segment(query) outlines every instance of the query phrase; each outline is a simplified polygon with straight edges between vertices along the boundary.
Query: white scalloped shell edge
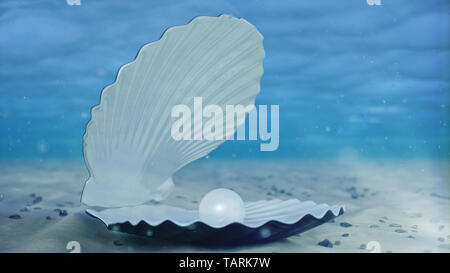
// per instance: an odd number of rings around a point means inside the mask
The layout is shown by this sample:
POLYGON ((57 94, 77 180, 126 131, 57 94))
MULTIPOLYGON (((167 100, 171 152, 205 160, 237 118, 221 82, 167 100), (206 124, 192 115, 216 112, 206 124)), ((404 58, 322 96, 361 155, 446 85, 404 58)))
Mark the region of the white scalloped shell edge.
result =
MULTIPOLYGON (((317 204, 312 201, 301 201, 297 199, 282 200, 278 199, 272 200, 263 200, 245 203, 245 208, 246 214, 243 225, 250 228, 257 228, 265 224, 270 221, 277 221, 286 224, 294 224, 306 216, 310 215, 317 219, 323 218, 330 210, 334 216, 339 216, 341 209, 345 211, 345 207, 337 205, 330 206, 326 204, 317 204)), ((86 212, 104 222, 108 226, 114 224, 129 222, 133 227, 143 221, 152 226, 157 226, 166 221, 170 221, 179 226, 185 227, 197 222, 202 222, 199 218, 199 214, 197 210, 189 210, 177 207, 165 205, 142 205, 138 206, 107 209, 101 211, 97 211, 92 209, 87 209, 86 212)), ((211 226, 215 228, 220 228, 224 226, 211 226)))

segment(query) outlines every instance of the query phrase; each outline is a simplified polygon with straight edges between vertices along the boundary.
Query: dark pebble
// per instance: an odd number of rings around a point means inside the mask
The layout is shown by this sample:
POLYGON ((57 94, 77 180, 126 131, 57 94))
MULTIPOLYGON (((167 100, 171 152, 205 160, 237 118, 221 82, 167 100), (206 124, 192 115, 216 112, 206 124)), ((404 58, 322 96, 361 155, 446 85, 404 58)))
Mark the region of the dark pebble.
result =
POLYGON ((400 227, 401 229, 402 225, 398 224, 394 224, 396 223, 388 225, 391 227, 400 227))
POLYGON ((29 195, 29 197, 34 198, 37 196, 35 195, 37 194, 33 193, 29 195))
POLYGON ((341 241, 337 240, 337 242, 336 240, 334 244, 337 246, 341 245, 341 241))
POLYGON ((415 237, 410 235, 406 238, 415 239, 415 237))
POLYGON ((175 197, 178 199, 185 199, 185 197, 178 195, 175 197))
POLYGON ((340 226, 345 228, 350 227, 353 225, 351 224, 346 222, 342 222, 341 221, 340 226))
POLYGON ((395 232, 400 233, 407 233, 407 231, 403 229, 396 229, 395 232))
POLYGON ((349 237, 349 233, 345 233, 341 235, 343 236, 341 237, 349 237))
POLYGON ((112 243, 116 246, 122 246, 123 244, 120 240, 116 240, 112 243))
POLYGON ((27 212, 30 210, 26 207, 25 207, 21 209, 20 208, 20 212, 27 212))
POLYGON ((68 214, 69 213, 65 210, 61 210, 59 213, 59 216, 67 216, 68 214))
POLYGON ((348 192, 355 192, 356 191, 356 187, 353 186, 348 188, 345 190, 348 192))
POLYGON ((279 192, 282 194, 286 193, 285 192, 284 188, 283 190, 282 188, 279 192))
POLYGON ((332 243, 327 239, 324 240, 318 243, 318 245, 325 247, 331 248, 333 247, 333 243, 332 243))
POLYGON ((46 216, 47 221, 48 220, 49 220, 53 219, 49 216, 46 216))
POLYGON ((278 190, 276 186, 275 185, 271 185, 273 186, 271 187, 272 191, 277 192, 278 192, 278 190))
POLYGON ((433 193, 432 192, 431 196, 438 198, 450 200, 450 196, 444 196, 439 194, 433 193))
POLYGON ((366 249, 366 244, 361 244, 360 247, 360 249, 366 249))
POLYGON ((11 215, 7 218, 14 219, 21 219, 22 217, 18 214, 14 214, 12 215, 11 215))
POLYGON ((44 199, 40 196, 37 196, 39 197, 34 198, 32 202, 32 204, 36 204, 42 201, 44 199))
POLYGON ((199 201, 193 200, 192 199, 192 203, 197 204, 198 202, 199 201))
POLYGON ((290 192, 286 192, 286 195, 290 196, 294 195, 290 192))
POLYGON ((385 223, 385 221, 381 219, 377 220, 381 223, 385 223))
POLYGON ((359 195, 356 193, 352 193, 351 196, 352 199, 357 199, 359 195))

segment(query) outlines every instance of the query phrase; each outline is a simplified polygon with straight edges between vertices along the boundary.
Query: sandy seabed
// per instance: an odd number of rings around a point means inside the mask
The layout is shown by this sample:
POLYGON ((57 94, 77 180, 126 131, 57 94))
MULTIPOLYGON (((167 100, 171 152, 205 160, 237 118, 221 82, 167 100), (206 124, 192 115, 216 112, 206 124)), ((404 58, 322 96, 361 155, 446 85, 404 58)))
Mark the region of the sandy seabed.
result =
POLYGON ((203 247, 126 234, 107 230, 102 222, 85 214, 86 207, 80 203, 80 195, 88 174, 83 161, 13 161, 0 163, 0 252, 70 252, 65 248, 70 240, 79 242, 82 252, 370 252, 366 247, 370 241, 378 242, 381 252, 450 252, 450 162, 433 160, 352 160, 318 161, 286 160, 208 160, 204 159, 183 168, 175 174, 174 179, 176 186, 174 191, 164 203, 196 210, 203 195, 214 188, 223 187, 231 188, 239 193, 245 201, 277 198, 282 199, 296 198, 321 203, 345 205, 346 213, 332 221, 300 234, 273 243, 225 248, 203 247), (317 244, 326 239, 333 244, 331 248, 317 244))

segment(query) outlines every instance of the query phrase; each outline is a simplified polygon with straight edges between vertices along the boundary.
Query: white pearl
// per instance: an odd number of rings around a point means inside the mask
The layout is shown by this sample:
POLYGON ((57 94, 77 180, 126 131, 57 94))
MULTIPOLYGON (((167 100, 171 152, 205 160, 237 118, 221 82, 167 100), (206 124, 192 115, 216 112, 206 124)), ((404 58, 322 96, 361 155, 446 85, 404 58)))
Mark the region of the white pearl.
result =
POLYGON ((225 226, 234 222, 243 222, 245 215, 245 210, 244 203, 240 196, 235 192, 229 189, 219 188, 220 189, 215 189, 207 193, 202 199, 199 206, 199 214, 200 220, 211 226, 216 227, 221 227, 225 226))

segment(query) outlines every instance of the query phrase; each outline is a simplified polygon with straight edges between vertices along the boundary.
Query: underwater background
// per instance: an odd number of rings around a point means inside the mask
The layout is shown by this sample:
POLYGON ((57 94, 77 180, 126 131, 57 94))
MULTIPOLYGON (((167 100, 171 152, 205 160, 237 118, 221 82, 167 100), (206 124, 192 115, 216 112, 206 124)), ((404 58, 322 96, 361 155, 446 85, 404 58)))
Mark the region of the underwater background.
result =
POLYGON ((449 1, 382 1, 381 5, 369 5, 366 0, 332 1, 97 1, 81 0, 79 5, 69 5, 72 1, 23 1, 5 0, 0 3, 0 158, 8 160, 23 159, 41 159, 82 158, 82 137, 90 117, 90 109, 99 103, 101 90, 114 81, 119 67, 133 60, 139 48, 145 44, 157 40, 168 27, 187 23, 198 15, 217 16, 224 13, 244 18, 256 26, 263 35, 266 54, 260 92, 255 104, 280 105, 280 148, 273 152, 260 152, 258 141, 229 141, 212 153, 210 157, 229 158, 332 158, 346 156, 374 158, 449 158, 449 5, 449 1))
POLYGON ((0 8, 0 252, 69 252, 68 242, 79 242, 82 252, 215 252, 369 252, 368 244, 375 241, 381 246, 380 252, 450 252, 450 178, 449 113, 450 79, 449 0, 354 0, 338 1, 324 0, 192 1, 154 0, 150 1, 100 0, 1 0, 0 8), (261 141, 227 141, 208 156, 186 166, 173 175, 174 190, 162 204, 195 210, 206 193, 215 188, 231 188, 247 202, 274 199, 312 200, 318 204, 343 205, 346 209, 344 214, 311 230, 269 244, 240 246, 235 248, 206 248, 148 237, 140 237, 108 229, 98 220, 87 215, 80 198, 88 174, 83 158, 83 136, 91 115, 91 108, 99 104, 102 89, 113 83, 120 67, 134 60, 139 49, 145 44, 158 40, 168 27, 186 24, 197 16, 216 16, 228 14, 245 19, 255 26, 264 37, 265 60, 260 92, 256 98, 256 105, 279 105, 279 149, 269 152, 260 151, 261 141))

